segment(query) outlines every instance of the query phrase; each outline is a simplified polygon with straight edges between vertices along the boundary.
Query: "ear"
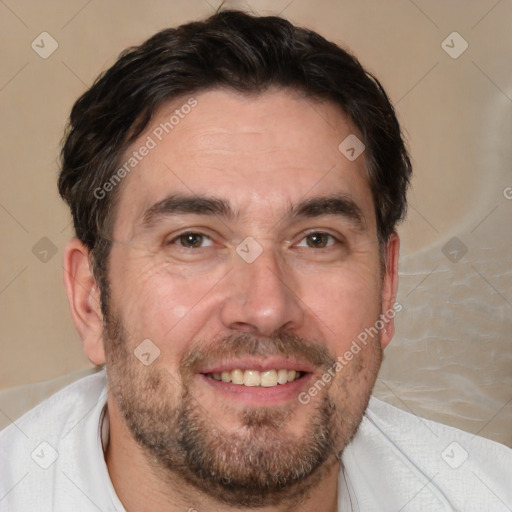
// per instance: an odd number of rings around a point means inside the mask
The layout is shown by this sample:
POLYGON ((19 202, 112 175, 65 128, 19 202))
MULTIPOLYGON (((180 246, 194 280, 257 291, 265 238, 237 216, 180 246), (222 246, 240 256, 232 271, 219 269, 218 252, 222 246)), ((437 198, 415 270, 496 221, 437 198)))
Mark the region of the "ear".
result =
POLYGON ((381 317, 386 323, 385 327, 381 332, 381 343, 382 349, 386 347, 393 337, 395 328, 394 323, 394 315, 402 308, 399 305, 395 306, 398 286, 398 265, 400 241, 398 235, 395 231, 389 238, 385 248, 385 267, 383 279, 382 296, 382 306, 381 317))
POLYGON ((89 249, 79 240, 74 238, 67 245, 64 252, 64 280, 68 299, 74 324, 80 335, 83 343, 85 353, 92 363, 99 365, 105 363, 105 357, 102 334, 103 330, 103 317, 100 305, 100 292, 92 272, 89 259, 89 249))

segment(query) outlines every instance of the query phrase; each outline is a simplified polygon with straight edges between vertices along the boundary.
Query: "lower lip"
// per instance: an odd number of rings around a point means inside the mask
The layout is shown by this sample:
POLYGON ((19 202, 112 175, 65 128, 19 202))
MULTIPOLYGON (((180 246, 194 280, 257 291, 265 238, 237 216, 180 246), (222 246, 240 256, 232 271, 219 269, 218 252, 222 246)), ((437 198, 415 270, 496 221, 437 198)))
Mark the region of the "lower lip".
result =
POLYGON ((279 384, 273 387, 249 386, 234 384, 216 380, 200 373, 198 376, 205 384, 209 386, 216 392, 229 396, 230 401, 237 401, 246 406, 262 406, 277 405, 281 403, 293 401, 298 401, 298 397, 301 391, 306 388, 313 377, 313 373, 307 373, 299 379, 283 385, 279 384))

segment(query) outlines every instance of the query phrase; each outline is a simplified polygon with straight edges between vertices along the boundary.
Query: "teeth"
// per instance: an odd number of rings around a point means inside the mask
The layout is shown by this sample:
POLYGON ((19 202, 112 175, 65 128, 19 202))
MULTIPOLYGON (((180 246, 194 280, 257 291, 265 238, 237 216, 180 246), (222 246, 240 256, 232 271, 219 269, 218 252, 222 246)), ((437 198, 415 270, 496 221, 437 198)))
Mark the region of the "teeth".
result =
POLYGON ((272 387, 277 385, 278 383, 276 370, 269 370, 271 371, 266 371, 261 373, 261 386, 264 387, 272 387))
POLYGON ((236 369, 232 371, 224 371, 221 373, 209 373, 208 376, 218 381, 240 385, 244 385, 250 387, 272 387, 294 381, 301 377, 302 372, 294 370, 278 369, 273 369, 261 372, 254 370, 244 370, 236 369))
MULTIPOLYGON (((240 370, 238 369, 231 372, 231 381, 232 383, 242 385, 244 382, 244 373, 240 370)), ((230 372, 225 372, 228 373, 230 372)))
POLYGON ((260 372, 251 370, 246 370, 244 373, 244 377, 243 382, 245 386, 250 386, 252 387, 261 385, 261 377, 260 372))
POLYGON ((277 375, 278 383, 281 384, 286 384, 288 381, 288 370, 284 369, 282 369, 278 371, 277 375))

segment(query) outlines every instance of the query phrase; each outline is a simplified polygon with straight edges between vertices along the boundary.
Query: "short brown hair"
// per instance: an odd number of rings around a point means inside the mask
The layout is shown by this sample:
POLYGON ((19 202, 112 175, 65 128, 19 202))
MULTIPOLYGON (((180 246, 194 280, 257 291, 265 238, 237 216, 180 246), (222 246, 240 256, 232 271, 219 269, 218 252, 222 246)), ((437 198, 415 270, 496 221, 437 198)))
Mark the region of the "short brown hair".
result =
POLYGON ((107 267, 116 201, 120 187, 116 187, 106 196, 98 199, 94 192, 113 176, 128 145, 136 139, 148 125, 156 109, 163 103, 177 97, 217 87, 228 87, 240 92, 259 93, 275 85, 300 91, 313 98, 331 101, 340 106, 358 129, 365 145, 367 174, 376 211, 378 235, 382 246, 406 212, 406 193, 411 175, 411 164, 394 110, 378 80, 365 70, 354 56, 312 31, 297 27, 279 16, 257 17, 242 12, 229 10, 219 12, 204 21, 189 23, 176 28, 161 31, 139 46, 124 51, 115 64, 98 78, 90 89, 79 98, 73 107, 61 155, 62 167, 58 182, 59 192, 71 209, 76 235, 90 250, 95 275, 102 293, 102 307, 108 292, 107 267))

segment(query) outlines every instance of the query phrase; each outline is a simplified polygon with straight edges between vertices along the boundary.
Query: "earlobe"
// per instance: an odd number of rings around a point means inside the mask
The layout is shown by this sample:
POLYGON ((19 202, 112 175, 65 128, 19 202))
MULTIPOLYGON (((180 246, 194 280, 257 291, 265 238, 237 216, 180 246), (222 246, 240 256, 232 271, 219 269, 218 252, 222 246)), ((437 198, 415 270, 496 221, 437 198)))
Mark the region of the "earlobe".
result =
POLYGON ((394 334, 394 318, 397 311, 395 306, 398 287, 398 265, 400 241, 397 233, 395 231, 389 238, 385 248, 385 269, 383 278, 382 297, 382 306, 381 317, 385 323, 385 327, 381 332, 381 345, 383 349, 389 344, 394 334))
POLYGON ((79 240, 74 238, 67 245, 64 252, 64 280, 72 317, 75 325, 81 337, 86 355, 96 365, 103 364, 105 360, 103 341, 103 319, 101 311, 99 290, 91 268, 88 248, 79 240))

